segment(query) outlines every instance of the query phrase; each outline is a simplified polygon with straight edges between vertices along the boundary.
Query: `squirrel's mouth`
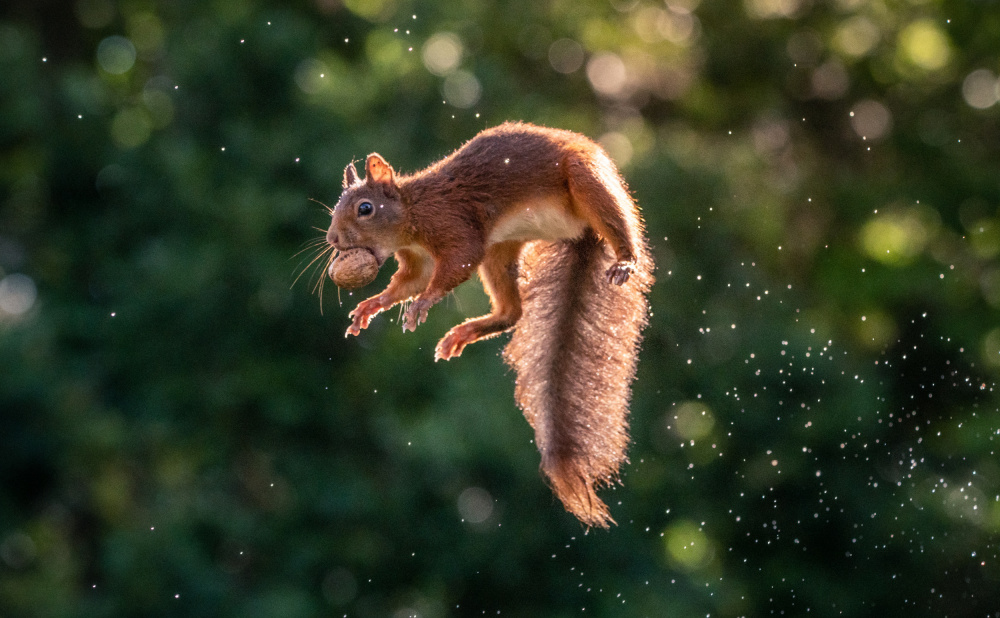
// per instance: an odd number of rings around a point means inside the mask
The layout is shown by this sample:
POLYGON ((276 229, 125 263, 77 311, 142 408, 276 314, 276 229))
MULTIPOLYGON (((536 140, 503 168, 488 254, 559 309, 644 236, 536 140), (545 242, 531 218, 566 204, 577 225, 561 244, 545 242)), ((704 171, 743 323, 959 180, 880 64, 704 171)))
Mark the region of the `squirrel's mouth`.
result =
POLYGON ((337 248, 337 253, 340 253, 353 250, 360 249, 367 251, 374 256, 378 267, 381 268, 388 256, 381 256, 374 248, 363 246, 350 246, 350 247, 337 248))
POLYGON ((378 268, 381 268, 384 262, 386 261, 386 257, 380 256, 378 252, 373 249, 369 247, 360 247, 366 250, 374 256, 376 260, 378 268))

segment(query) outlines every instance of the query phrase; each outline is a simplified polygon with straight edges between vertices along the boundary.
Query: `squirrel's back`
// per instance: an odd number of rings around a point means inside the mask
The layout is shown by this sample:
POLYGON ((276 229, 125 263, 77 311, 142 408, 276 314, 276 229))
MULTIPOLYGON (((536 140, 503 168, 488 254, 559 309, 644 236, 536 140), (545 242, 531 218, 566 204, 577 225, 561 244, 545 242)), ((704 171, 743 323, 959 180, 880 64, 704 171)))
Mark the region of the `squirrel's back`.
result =
POLYGON ((509 122, 482 131, 452 153, 424 169, 398 179, 414 208, 432 204, 437 211, 443 205, 466 208, 470 205, 498 205, 518 203, 531 198, 542 188, 565 190, 566 180, 565 162, 568 154, 579 153, 585 156, 606 156, 597 144, 585 136, 569 131, 521 123, 509 122), (461 197, 460 201, 450 201, 448 197, 461 197))

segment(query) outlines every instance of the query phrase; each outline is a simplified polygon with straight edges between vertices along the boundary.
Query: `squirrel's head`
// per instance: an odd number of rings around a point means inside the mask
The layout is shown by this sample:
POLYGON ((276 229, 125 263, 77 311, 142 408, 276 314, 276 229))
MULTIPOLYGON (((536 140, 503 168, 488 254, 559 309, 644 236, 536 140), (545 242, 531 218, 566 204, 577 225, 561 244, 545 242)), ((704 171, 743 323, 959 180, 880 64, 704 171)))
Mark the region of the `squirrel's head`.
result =
POLYGON ((398 249, 410 243, 407 220, 393 168, 379 155, 374 153, 367 157, 365 165, 365 180, 359 178, 353 162, 347 165, 344 172, 343 192, 334 209, 331 224, 326 237, 328 243, 338 250, 366 248, 376 256, 379 266, 398 249))

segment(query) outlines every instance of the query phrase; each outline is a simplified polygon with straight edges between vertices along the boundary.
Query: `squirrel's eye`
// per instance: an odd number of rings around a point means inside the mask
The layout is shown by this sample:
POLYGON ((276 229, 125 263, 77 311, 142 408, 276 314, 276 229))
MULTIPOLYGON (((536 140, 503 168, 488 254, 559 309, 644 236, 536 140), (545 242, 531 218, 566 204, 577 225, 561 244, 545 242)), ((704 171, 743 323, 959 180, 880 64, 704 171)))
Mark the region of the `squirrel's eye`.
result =
POLYGON ((358 204, 357 214, 360 216, 364 216, 371 215, 374 210, 372 203, 365 201, 358 204))

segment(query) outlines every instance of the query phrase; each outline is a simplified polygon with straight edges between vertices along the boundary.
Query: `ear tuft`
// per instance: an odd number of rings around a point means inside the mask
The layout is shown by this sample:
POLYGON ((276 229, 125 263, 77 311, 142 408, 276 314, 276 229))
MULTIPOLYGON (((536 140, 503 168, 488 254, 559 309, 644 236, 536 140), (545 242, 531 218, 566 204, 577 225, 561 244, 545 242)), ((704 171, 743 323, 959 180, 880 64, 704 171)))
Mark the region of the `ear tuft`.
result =
POLYGON ((344 171, 343 188, 346 189, 359 181, 359 177, 352 161, 346 166, 344 171))

